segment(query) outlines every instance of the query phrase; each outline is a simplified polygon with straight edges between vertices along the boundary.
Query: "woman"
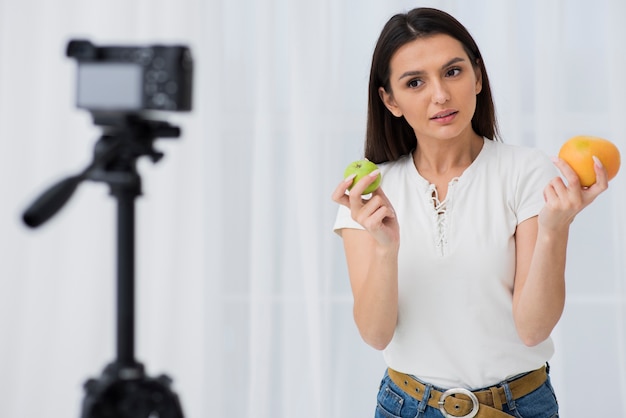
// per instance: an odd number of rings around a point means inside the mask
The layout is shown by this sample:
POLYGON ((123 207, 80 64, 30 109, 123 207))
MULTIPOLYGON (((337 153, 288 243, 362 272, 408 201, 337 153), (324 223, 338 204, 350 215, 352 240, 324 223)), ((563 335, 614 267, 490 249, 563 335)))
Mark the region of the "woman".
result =
POLYGON ((370 79, 365 157, 379 165, 382 176, 381 187, 365 200, 360 194, 375 180, 378 170, 352 186, 354 175, 343 180, 333 193, 333 200, 341 204, 334 229, 342 236, 353 295, 355 322, 364 341, 383 352, 388 368, 380 387, 376 417, 558 417, 558 408, 546 366, 554 351, 550 335, 563 310, 565 297, 564 269, 569 227, 575 216, 608 187, 607 173, 595 158, 596 184, 583 189, 574 171, 561 159, 550 160, 540 151, 500 143, 488 77, 480 51, 468 31, 450 15, 436 9, 420 8, 392 17, 384 27, 374 51, 370 79), (566 180, 559 178, 556 165, 566 180))

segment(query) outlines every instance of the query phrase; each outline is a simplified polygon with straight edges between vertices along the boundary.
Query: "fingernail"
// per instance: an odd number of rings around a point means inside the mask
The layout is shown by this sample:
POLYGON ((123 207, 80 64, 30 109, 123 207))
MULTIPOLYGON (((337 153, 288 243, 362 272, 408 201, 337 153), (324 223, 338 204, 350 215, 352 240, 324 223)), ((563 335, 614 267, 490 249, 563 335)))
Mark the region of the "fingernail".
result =
POLYGON ((375 177, 380 173, 380 169, 377 169, 375 170, 370 173, 369 174, 370 177, 375 177))
POLYGON ((559 158, 555 156, 552 156, 551 159, 553 163, 557 163, 559 162, 559 158))
POLYGON ((352 173, 354 174, 351 174, 343 180, 346 182, 351 181, 349 182, 353 181, 357 174, 356 173, 352 173))
POLYGON ((599 158, 594 155, 592 158, 596 166, 601 168, 603 165, 599 158))

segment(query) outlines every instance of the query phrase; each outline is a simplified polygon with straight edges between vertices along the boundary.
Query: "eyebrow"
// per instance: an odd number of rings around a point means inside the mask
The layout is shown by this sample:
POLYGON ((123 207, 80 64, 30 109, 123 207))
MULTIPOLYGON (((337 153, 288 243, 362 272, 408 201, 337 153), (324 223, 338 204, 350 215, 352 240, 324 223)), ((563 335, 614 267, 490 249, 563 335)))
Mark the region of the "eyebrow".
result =
MULTIPOLYGON (((424 74, 424 71, 419 70, 415 70, 413 71, 408 71, 402 74, 398 79, 398 80, 402 80, 403 78, 417 76, 424 74)), ((441 69, 443 69, 458 62, 466 61, 464 60, 466 59, 459 57, 455 57, 443 65, 442 65, 441 69)))

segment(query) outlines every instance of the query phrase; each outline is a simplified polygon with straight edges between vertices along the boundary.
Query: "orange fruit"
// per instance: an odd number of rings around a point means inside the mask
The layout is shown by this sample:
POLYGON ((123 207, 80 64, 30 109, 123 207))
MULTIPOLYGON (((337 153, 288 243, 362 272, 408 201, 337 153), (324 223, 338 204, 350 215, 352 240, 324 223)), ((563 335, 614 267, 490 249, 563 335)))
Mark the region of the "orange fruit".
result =
POLYGON ((563 144, 559 152, 558 157, 567 162, 577 174, 583 187, 588 187, 596 182, 596 178, 592 156, 596 156, 604 166, 607 171, 609 180, 613 179, 619 171, 621 161, 619 149, 611 142, 605 139, 593 136, 579 135, 571 138, 563 144))

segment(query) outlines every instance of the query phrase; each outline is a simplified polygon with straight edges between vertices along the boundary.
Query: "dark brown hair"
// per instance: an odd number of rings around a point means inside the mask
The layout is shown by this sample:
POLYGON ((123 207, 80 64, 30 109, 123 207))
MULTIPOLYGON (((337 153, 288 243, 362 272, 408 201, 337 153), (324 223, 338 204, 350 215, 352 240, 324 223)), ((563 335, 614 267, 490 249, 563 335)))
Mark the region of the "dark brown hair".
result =
POLYGON ((397 14, 391 18, 383 28, 374 51, 370 73, 365 157, 376 163, 393 161, 410 152, 417 146, 417 140, 413 130, 404 117, 395 117, 385 106, 379 94, 380 86, 390 93, 390 61, 395 52, 402 46, 418 38, 440 34, 450 35, 461 43, 469 58, 482 77, 482 90, 477 96, 476 109, 471 122, 473 130, 479 135, 492 140, 498 140, 498 131, 494 105, 486 69, 477 45, 467 29, 451 15, 440 10, 429 8, 416 8, 404 14, 397 14))

